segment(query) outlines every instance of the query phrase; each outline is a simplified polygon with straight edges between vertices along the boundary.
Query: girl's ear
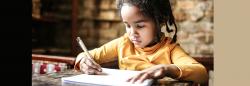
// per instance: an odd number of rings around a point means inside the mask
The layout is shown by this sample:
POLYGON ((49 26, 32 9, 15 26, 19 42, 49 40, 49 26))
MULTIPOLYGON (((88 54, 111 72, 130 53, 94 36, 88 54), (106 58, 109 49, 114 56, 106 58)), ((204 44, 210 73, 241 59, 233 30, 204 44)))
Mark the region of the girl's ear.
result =
POLYGON ((167 32, 170 32, 168 33, 173 32, 173 29, 171 28, 173 28, 171 24, 169 23, 171 22, 166 22, 166 28, 167 32))
POLYGON ((177 27, 175 22, 171 22, 173 23, 171 25, 170 22, 166 22, 166 31, 168 32, 168 36, 171 37, 172 37, 173 41, 170 43, 172 43, 176 42, 177 38, 177 27), (174 32, 174 33, 173 34, 173 32, 174 32))
POLYGON ((162 27, 162 29, 164 32, 166 37, 173 37, 173 32, 172 34, 173 30, 171 29, 169 29, 173 27, 169 24, 167 23, 163 25, 165 26, 162 27))

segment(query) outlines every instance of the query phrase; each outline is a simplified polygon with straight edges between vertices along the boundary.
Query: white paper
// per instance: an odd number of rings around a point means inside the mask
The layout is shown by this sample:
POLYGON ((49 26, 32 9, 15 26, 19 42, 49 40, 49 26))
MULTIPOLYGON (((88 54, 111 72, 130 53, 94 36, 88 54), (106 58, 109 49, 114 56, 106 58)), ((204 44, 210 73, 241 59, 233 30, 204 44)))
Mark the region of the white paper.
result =
POLYGON ((153 80, 154 79, 148 79, 143 82, 144 83, 138 84, 132 84, 128 82, 126 82, 126 79, 135 75, 139 73, 139 71, 122 70, 114 69, 102 68, 103 72, 107 75, 92 75, 82 74, 74 76, 68 77, 63 77, 62 80, 62 84, 65 85, 65 83, 71 83, 80 84, 86 86, 86 85, 89 86, 150 86, 152 84, 153 80))

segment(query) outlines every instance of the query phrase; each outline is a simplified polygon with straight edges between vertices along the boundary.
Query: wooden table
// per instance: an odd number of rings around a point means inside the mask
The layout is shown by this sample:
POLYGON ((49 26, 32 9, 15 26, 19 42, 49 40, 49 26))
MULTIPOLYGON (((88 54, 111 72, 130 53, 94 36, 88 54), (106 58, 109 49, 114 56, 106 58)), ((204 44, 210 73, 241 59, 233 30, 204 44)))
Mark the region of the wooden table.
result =
MULTIPOLYGON (((69 70, 65 70, 67 71, 57 73, 49 74, 32 74, 32 86, 79 86, 81 85, 73 84, 62 84, 61 79, 63 77, 67 77, 77 75, 82 73, 76 71, 72 69, 69 70)), ((162 79, 159 79, 152 84, 152 86, 192 86, 193 84, 192 82, 184 81, 178 81, 168 77, 166 77, 162 79)))
POLYGON ((67 71, 57 73, 49 74, 32 74, 32 86, 61 86, 61 78, 64 77, 72 76, 77 75, 82 73, 78 72, 77 72, 73 70, 65 70, 67 71))
MULTIPOLYGON (((32 60, 53 61, 51 62, 60 62, 69 64, 71 67, 70 69, 65 71, 53 74, 32 74, 32 86, 60 86, 62 85, 61 81, 61 77, 74 76, 82 73, 74 71, 72 67, 73 67, 75 59, 74 57, 55 56, 47 55, 32 54, 32 60)), ((194 83, 185 81, 179 81, 171 79, 172 78, 165 77, 165 78, 157 80, 153 85, 154 86, 189 86, 196 86, 197 84, 198 83, 194 83)), ((198 62, 202 63, 207 69, 208 70, 213 70, 213 57, 206 57, 208 58, 201 57, 197 57, 199 58, 195 58, 198 62)), ((118 66, 114 66, 113 64, 117 64, 117 62, 110 62, 112 63, 102 64, 101 63, 102 67, 111 68, 118 68, 118 66)), ((204 84, 206 85, 200 85, 203 86, 208 86, 208 84, 204 84)))

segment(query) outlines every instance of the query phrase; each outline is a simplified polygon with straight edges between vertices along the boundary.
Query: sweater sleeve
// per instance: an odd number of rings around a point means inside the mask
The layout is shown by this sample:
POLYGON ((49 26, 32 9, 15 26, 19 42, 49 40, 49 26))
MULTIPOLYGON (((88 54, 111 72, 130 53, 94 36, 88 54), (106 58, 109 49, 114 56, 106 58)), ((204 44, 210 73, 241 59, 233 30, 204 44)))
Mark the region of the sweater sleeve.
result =
POLYGON ((195 83, 203 83, 207 81, 208 77, 208 75, 205 67, 201 64, 191 57, 181 48, 179 44, 175 44, 177 45, 174 45, 171 51, 171 57, 173 64, 174 64, 179 68, 181 73, 180 73, 181 75, 179 79, 184 80, 197 82, 195 83))
POLYGON ((123 37, 122 37, 115 39, 105 44, 98 48, 96 48, 90 51, 90 53, 93 57, 96 62, 99 63, 99 64, 108 62, 116 60, 118 56, 118 46, 123 37))
MULTIPOLYGON (((122 37, 115 39, 105 44, 98 48, 96 48, 92 50, 89 51, 89 52, 95 61, 99 64, 108 62, 116 60, 118 55, 118 45, 121 40, 122 42, 123 35, 122 37)), ((86 57, 86 53, 85 52, 81 52, 76 58, 75 62, 74 69, 79 70, 79 64, 81 60, 85 55, 86 57)))

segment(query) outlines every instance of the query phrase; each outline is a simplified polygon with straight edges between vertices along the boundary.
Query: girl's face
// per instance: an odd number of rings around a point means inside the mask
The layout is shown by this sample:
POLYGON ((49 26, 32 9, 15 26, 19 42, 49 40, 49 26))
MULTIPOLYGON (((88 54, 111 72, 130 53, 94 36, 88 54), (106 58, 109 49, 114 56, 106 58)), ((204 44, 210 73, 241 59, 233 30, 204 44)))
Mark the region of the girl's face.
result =
POLYGON ((150 42, 151 43, 154 38, 155 34, 155 23, 150 18, 143 16, 143 15, 136 6, 133 6, 131 5, 126 4, 122 6, 121 10, 121 14, 122 20, 126 27, 126 32, 128 33, 130 41, 135 45, 135 47, 143 48, 147 46, 150 42))

